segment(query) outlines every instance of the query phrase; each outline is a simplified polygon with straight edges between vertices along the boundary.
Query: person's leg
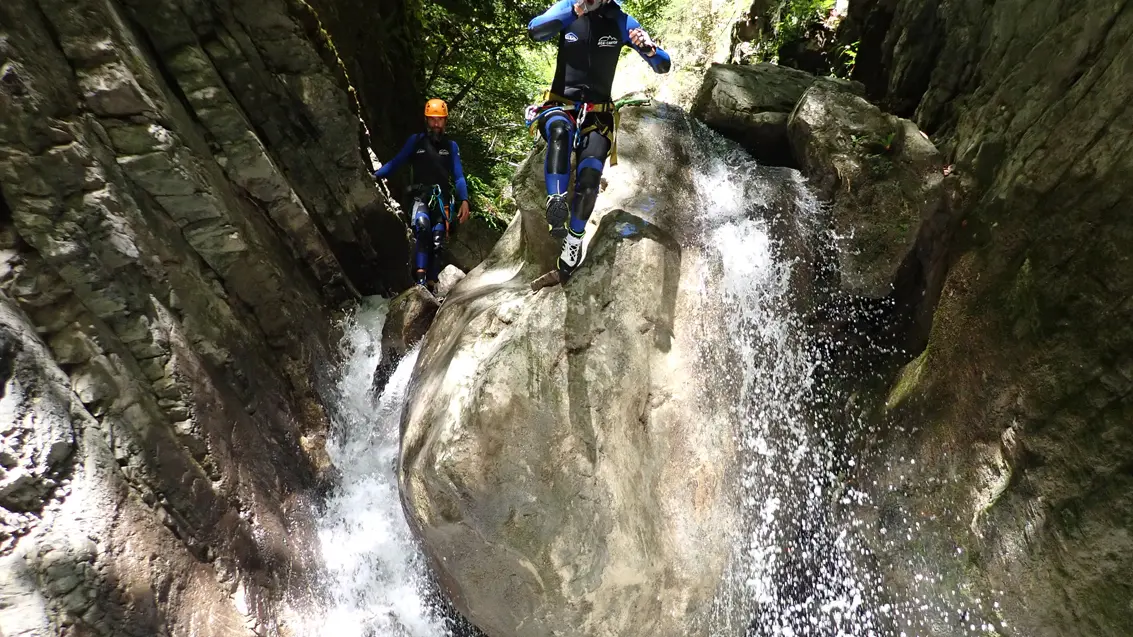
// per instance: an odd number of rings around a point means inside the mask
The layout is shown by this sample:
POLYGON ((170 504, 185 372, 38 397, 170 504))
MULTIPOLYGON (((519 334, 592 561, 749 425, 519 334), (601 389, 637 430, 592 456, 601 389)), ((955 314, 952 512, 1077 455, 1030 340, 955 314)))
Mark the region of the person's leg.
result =
POLYGON ((570 176, 570 158, 574 137, 574 124, 568 115, 560 111, 551 111, 543 117, 540 123, 540 130, 547 143, 545 162, 545 184, 548 197, 546 215, 551 235, 561 239, 566 233, 565 227, 569 213, 569 207, 566 200, 570 176))
POLYGON ((597 129, 587 133, 583 141, 583 146, 579 153, 573 205, 567 234, 563 241, 563 246, 558 263, 561 279, 565 280, 579 264, 582 256, 582 240, 587 222, 593 211, 598 194, 605 161, 610 149, 610 139, 597 129))
POLYGON ((443 266, 442 256, 447 233, 445 223, 442 221, 432 226, 432 250, 429 269, 428 270, 428 285, 430 290, 435 292, 435 288, 439 278, 439 273, 443 266))
POLYGON ((432 246, 433 241, 430 235, 431 223, 427 205, 419 200, 414 200, 412 210, 412 228, 415 240, 415 246, 414 281, 422 286, 426 284, 432 246))
POLYGON ((449 193, 443 193, 440 197, 431 199, 428 211, 430 218, 430 239, 431 239, 429 264, 427 272, 427 288, 435 294, 439 278, 439 274, 444 265, 443 260, 443 252, 448 233, 448 216, 444 207, 444 201, 451 201, 449 193))

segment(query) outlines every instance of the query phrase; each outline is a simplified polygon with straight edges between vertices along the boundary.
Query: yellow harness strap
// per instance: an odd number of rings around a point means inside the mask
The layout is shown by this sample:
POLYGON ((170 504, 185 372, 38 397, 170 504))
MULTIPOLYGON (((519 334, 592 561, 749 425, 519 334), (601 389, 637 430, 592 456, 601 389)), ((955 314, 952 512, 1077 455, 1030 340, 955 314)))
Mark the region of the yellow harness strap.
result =
MULTIPOLYGON (((619 111, 613 102, 589 104, 587 108, 588 112, 605 113, 612 113, 614 122, 612 130, 608 131, 611 143, 611 149, 609 155, 610 166, 617 166, 617 135, 620 119, 619 111)), ((542 103, 552 102, 560 104, 563 110, 570 111, 579 109, 577 103, 562 96, 555 94, 548 90, 542 94, 542 103)), ((529 133, 534 137, 537 133, 538 118, 536 118, 529 127, 529 133)), ((583 129, 579 130, 580 134, 586 133, 599 128, 595 123, 583 129)), ((582 122, 576 122, 581 127, 582 122)))

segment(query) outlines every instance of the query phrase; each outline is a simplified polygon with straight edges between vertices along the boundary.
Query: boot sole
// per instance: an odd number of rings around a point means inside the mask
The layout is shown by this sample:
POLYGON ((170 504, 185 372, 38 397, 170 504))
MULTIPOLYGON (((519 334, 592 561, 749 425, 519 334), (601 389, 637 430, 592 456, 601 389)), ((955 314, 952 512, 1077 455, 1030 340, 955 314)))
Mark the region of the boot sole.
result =
POLYGON ((558 204, 549 206, 546 212, 546 217, 549 227, 549 232, 552 237, 558 240, 562 240, 566 237, 567 231, 566 224, 569 217, 569 207, 564 200, 558 204))

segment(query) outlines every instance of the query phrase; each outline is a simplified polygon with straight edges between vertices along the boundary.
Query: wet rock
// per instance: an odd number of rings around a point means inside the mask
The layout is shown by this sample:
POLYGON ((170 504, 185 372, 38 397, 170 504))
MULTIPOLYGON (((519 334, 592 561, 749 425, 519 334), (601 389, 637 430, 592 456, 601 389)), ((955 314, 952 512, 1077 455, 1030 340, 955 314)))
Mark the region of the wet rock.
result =
POLYGON ((692 109, 693 114, 721 134, 740 143, 758 160, 771 165, 797 166, 787 136, 787 117, 793 110, 805 91, 814 84, 838 86, 844 90, 860 93, 864 90, 858 84, 827 78, 819 78, 803 71, 773 64, 762 63, 754 65, 713 64, 706 73, 692 109))
POLYGON ((789 120, 790 143, 805 175, 821 197, 831 202, 831 229, 837 240, 841 290, 850 295, 882 298, 891 294, 899 269, 913 249, 923 222, 935 215, 945 202, 943 194, 943 159, 932 143, 911 122, 886 114, 857 95, 817 84, 806 91, 789 120))
MULTIPOLYGON (((69 396, 58 396, 55 384, 67 382, 51 361, 50 354, 8 298, 0 293, 0 361, 0 430, 0 507, 16 512, 40 512, 57 487, 56 479, 65 472, 75 444, 76 431, 71 420, 69 396)), ((25 532, 26 528, 3 525, 0 529, 0 538, 25 532)))
POLYGON ((449 265, 442 270, 439 275, 436 294, 438 298, 444 298, 452 291, 453 287, 465 277, 466 273, 454 266, 449 265))
MULTIPOLYGON (((311 379, 334 363, 330 314, 364 290, 387 292, 407 287, 405 232, 371 232, 398 221, 369 174, 359 142, 359 122, 341 69, 323 62, 321 35, 286 1, 262 0, 227 7, 156 0, 110 3, 13 0, 0 3, 0 270, 0 624, 5 634, 87 634, 100 636, 174 634, 198 624, 227 635, 250 635, 244 616, 228 596, 232 578, 241 579, 250 600, 277 599, 274 581, 297 583, 311 573, 309 515, 289 520, 280 495, 307 492, 325 469, 327 417, 311 379), (232 577, 218 584, 215 564, 225 564, 232 577), (92 554, 80 545, 92 538, 104 549, 92 554)), ((267 626, 277 608, 265 601, 256 612, 267 626)))
POLYGON ((374 384, 375 390, 380 393, 402 357, 413 347, 418 344, 428 331, 440 307, 436 297, 423 287, 415 285, 390 301, 389 310, 383 329, 380 363, 375 373, 374 384))
POLYGON ((515 188, 521 211, 486 262, 471 272, 446 299, 425 338, 417 362, 404 417, 399 480, 404 507, 456 608, 486 634, 503 637, 568 630, 577 635, 700 635, 728 552, 722 532, 729 525, 724 482, 732 456, 710 424, 714 418, 687 370, 700 341, 688 337, 698 313, 694 280, 705 274, 688 211, 679 204, 693 186, 678 163, 661 161, 662 154, 691 153, 687 122, 654 108, 624 113, 620 157, 590 225, 586 260, 568 283, 532 292, 528 284, 554 264, 555 243, 546 239, 539 153, 534 153, 516 177, 515 188), (658 166, 673 166, 660 176, 658 166))
POLYGON ((1133 571, 1133 548, 1128 531, 1133 512, 1128 458, 1133 457, 1128 389, 1124 385, 1133 339, 1133 285, 1129 257, 1133 239, 1132 200, 1126 177, 1133 168, 1129 127, 1133 88, 1129 80, 1133 15, 1127 6, 1092 0, 1065 5, 1054 2, 939 3, 923 0, 855 1, 850 4, 850 41, 861 39, 855 75, 869 86, 871 98, 930 131, 955 174, 966 173, 976 182, 951 248, 952 262, 925 333, 926 347, 909 350, 911 358, 879 401, 874 423, 887 433, 863 484, 878 480, 878 509, 891 519, 907 518, 917 531, 909 542, 899 533, 875 542, 893 586, 919 587, 925 599, 967 592, 991 608, 998 630, 1011 635, 1115 637, 1127 634, 1133 621, 1128 573, 1133 571), (932 582, 920 582, 906 563, 914 555, 939 576, 932 582))

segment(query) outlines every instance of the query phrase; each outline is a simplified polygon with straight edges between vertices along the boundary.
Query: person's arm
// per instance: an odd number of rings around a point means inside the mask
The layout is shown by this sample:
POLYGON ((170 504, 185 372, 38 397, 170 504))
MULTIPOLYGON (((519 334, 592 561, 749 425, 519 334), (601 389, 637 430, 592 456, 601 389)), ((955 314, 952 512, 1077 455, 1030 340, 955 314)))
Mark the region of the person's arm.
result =
POLYGON ((460 158, 458 145, 455 141, 451 141, 451 149, 452 171, 454 179, 456 195, 460 203, 458 209, 458 222, 463 223, 468 219, 470 212, 470 205, 468 199, 467 183, 463 172, 462 163, 460 158))
POLYGON ((652 44, 648 36, 637 20, 627 14, 623 13, 621 23, 623 40, 632 48, 636 50, 655 72, 660 74, 667 73, 671 67, 671 60, 668 54, 662 49, 652 44))
POLYGON ((399 169, 411 156, 418 142, 418 133, 410 136, 401 150, 388 162, 382 165, 374 174, 374 178, 386 178, 399 169))
POLYGON ((529 36, 534 40, 542 42, 549 40, 572 24, 578 16, 575 9, 573 0, 559 0, 544 13, 531 20, 528 27, 529 36))

